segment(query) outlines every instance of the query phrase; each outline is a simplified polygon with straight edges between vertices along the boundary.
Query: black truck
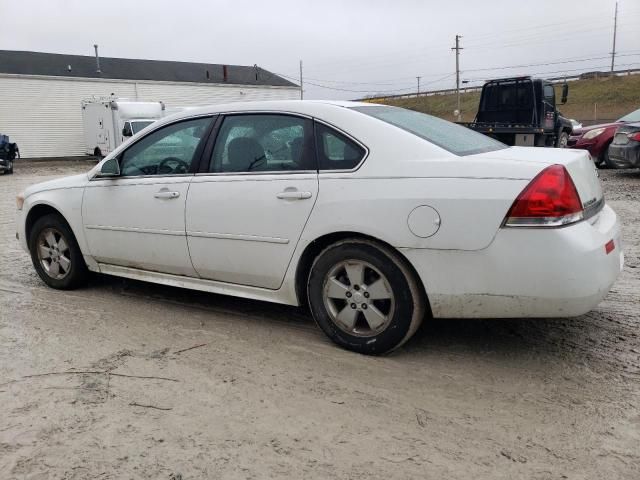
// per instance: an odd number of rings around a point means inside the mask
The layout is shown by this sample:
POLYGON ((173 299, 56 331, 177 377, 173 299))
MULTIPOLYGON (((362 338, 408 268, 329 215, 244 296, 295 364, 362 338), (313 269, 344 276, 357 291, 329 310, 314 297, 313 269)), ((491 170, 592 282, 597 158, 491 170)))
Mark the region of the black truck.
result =
MULTIPOLYGON (((482 89, 478 112, 473 122, 461 124, 469 128, 492 137, 508 145, 529 146, 566 147, 572 128, 571 122, 562 116, 556 106, 555 86, 547 80, 525 76, 519 77, 490 80, 485 83, 482 89)), ((568 93, 568 86, 565 82, 562 86, 562 98, 560 104, 566 104, 568 93)))

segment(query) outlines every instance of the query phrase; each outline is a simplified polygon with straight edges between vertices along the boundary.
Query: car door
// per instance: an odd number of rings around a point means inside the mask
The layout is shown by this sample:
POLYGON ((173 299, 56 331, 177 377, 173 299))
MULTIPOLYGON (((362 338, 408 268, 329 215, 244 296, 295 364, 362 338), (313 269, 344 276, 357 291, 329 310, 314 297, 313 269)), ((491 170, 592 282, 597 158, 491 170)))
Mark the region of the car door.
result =
POLYGON ((186 214, 187 241, 194 268, 201 277, 212 280, 272 289, 280 287, 298 241, 318 195, 318 180, 313 137, 313 123, 310 119, 292 115, 261 113, 227 115, 218 128, 215 143, 207 149, 212 153, 205 155, 202 170, 192 181, 187 199, 186 214))
POLYGON ((100 263, 129 267, 181 275, 196 276, 188 254, 185 229, 185 205, 190 181, 193 176, 195 165, 199 159, 212 119, 211 117, 199 117, 166 125, 144 136, 119 155, 120 175, 114 178, 94 178, 85 189, 82 207, 83 226, 91 255, 100 263))

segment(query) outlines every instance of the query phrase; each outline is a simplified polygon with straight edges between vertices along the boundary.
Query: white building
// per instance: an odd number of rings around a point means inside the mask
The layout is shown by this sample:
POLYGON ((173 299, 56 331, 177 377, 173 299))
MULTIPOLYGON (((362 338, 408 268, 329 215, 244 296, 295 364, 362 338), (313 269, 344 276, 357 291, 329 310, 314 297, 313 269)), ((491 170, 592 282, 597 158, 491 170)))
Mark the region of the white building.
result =
POLYGON ((18 143, 22 157, 57 157, 83 155, 84 145, 81 109, 81 100, 112 95, 122 98, 163 102, 168 106, 190 106, 239 101, 279 99, 296 99, 300 97, 300 86, 256 66, 243 66, 114 58, 82 56, 19 51, 0 51, 0 133, 10 136, 12 142, 18 143))

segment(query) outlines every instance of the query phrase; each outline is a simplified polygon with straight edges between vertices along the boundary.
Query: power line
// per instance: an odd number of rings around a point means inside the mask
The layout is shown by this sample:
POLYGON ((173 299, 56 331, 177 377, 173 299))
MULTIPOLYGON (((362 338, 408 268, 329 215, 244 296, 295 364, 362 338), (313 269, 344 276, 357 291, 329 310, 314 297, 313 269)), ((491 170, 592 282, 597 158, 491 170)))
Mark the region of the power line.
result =
MULTIPOLYGON (((472 48, 477 51, 493 46, 508 47, 520 46, 535 40, 541 40, 537 43, 546 43, 567 37, 572 38, 576 35, 586 35, 593 36, 594 30, 607 30, 611 27, 587 27, 586 23, 602 23, 601 18, 595 18, 590 22, 582 22, 577 30, 563 30, 553 33, 531 33, 510 38, 506 38, 507 44, 502 40, 493 41, 486 43, 475 44, 467 42, 466 48, 472 48)), ((428 47, 416 50, 411 55, 395 54, 380 55, 374 56, 373 60, 361 61, 354 61, 344 60, 323 62, 310 66, 306 69, 316 72, 323 70, 327 67, 347 64, 345 68, 339 71, 351 70, 355 67, 362 69, 378 68, 382 66, 391 66, 406 63, 408 59, 424 58, 424 53, 433 51, 442 52, 444 44, 433 44, 428 47), (394 59, 391 62, 384 59, 394 59)), ((512 31, 517 31, 542 28, 574 23, 576 20, 532 26, 512 31)), ((499 37, 499 34, 487 34, 483 36, 468 36, 470 40, 492 37, 499 37)), ((636 23, 631 22, 627 23, 619 23, 619 26, 628 26, 636 29, 636 23)), ((625 15, 625 19, 640 15, 625 15)), ((602 31, 598 35, 606 33, 602 31)))
MULTIPOLYGON (((368 92, 372 90, 377 90, 375 87, 380 86, 391 86, 398 85, 396 88, 380 91, 379 93, 396 91, 413 90, 413 86, 404 88, 396 83, 360 82, 323 79, 305 77, 306 83, 323 88, 356 93, 368 92), (348 85, 358 85, 374 87, 368 90, 354 89, 348 88, 348 85)), ((521 68, 578 63, 605 59, 609 58, 609 55, 596 56, 579 58, 580 57, 570 57, 569 59, 552 62, 535 63, 501 66, 496 66, 472 69, 467 69, 461 70, 462 73, 485 72, 521 68)), ((439 82, 454 75, 441 73, 421 74, 420 78, 437 76, 441 78, 425 83, 421 82, 423 86, 439 82)), ((636 53, 630 53, 622 52, 616 55, 619 57, 627 57, 640 56, 640 50, 626 52, 638 52, 636 53)), ((291 80, 299 81, 300 79, 293 75, 281 73, 276 74, 291 80)), ((573 70, 584 70, 585 67, 573 70)), ((404 78, 417 78, 415 77, 401 77, 404 78)))

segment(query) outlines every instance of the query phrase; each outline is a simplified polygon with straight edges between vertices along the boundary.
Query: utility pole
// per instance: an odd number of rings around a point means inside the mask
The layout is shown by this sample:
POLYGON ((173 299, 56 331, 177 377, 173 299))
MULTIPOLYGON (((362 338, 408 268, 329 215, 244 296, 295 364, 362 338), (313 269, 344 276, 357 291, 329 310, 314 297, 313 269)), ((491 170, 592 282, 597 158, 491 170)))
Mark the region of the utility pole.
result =
POLYGON ((301 59, 299 63, 300 75, 300 99, 303 100, 303 63, 301 59))
POLYGON ((615 61, 616 47, 617 26, 618 8, 618 2, 616 1, 615 9, 614 22, 613 44, 613 46, 611 54, 612 57, 611 62, 611 72, 615 71, 614 70, 615 61))
POLYGON ((423 77, 419 76, 416 76, 417 82, 417 93, 416 97, 418 97, 420 93, 420 79, 423 77))
POLYGON ((460 45, 460 41, 461 35, 455 35, 455 47, 451 48, 451 50, 455 50, 456 54, 456 85, 457 107, 456 112, 457 120, 461 122, 461 116, 460 93, 460 77, 459 58, 460 52, 463 48, 460 45))

